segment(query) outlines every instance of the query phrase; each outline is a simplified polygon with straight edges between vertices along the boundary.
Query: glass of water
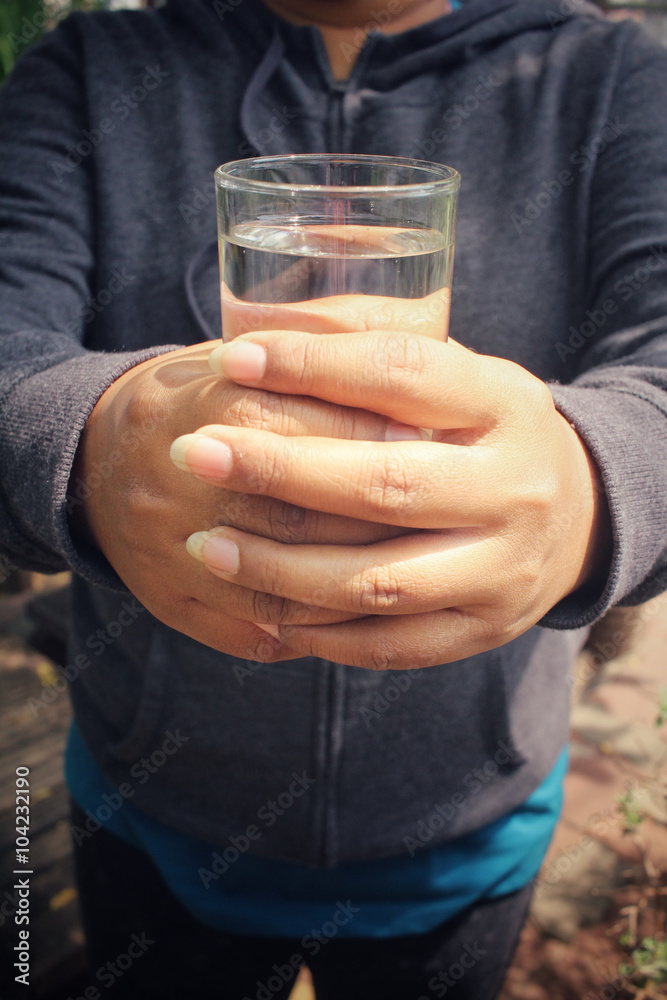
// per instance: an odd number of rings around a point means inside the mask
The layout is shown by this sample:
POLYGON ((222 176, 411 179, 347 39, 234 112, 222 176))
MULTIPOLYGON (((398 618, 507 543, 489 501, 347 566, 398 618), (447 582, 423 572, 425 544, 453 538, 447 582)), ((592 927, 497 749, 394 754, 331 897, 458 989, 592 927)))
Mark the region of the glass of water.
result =
POLYGON ((446 340, 448 331, 459 174, 448 166, 410 159, 367 155, 320 154, 258 157, 225 163, 216 172, 223 341, 228 341, 244 333, 262 329, 302 330, 321 334, 392 329, 446 340))

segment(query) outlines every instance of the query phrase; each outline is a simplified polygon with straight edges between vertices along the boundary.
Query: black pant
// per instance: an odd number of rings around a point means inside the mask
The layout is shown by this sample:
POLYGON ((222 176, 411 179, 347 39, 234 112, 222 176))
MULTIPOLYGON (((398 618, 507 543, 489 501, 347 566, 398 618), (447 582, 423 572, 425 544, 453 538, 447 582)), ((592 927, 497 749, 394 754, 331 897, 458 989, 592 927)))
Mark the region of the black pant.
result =
MULTIPOLYGON (((311 970, 318 1000, 433 1000, 442 996, 461 1000, 495 1000, 500 990, 529 906, 532 884, 516 893, 475 905, 426 934, 377 939, 342 939, 335 936, 335 923, 324 927, 319 939, 277 938, 222 932, 201 924, 176 900, 148 856, 101 828, 74 850, 81 909, 90 962, 90 984, 111 1000, 286 1000, 302 963, 311 970)), ((72 824, 84 828, 86 815, 73 803, 72 824)))

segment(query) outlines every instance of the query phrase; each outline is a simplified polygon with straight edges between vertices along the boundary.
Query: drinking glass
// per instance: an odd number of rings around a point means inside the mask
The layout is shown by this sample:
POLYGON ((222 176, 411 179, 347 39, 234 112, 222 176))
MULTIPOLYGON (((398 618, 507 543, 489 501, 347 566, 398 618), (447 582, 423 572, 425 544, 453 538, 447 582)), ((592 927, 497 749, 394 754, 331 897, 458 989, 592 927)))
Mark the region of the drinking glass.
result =
MULTIPOLYGON (((302 330, 321 334, 377 330, 398 330, 446 340, 448 333, 456 215, 460 177, 453 168, 420 160, 378 156, 322 154, 259 157, 225 163, 215 172, 221 280, 222 337, 227 342, 244 333, 264 329, 302 330)), ((263 624, 258 627, 277 636, 277 627, 263 624)))
POLYGON ((446 340, 448 332, 459 174, 452 167, 411 159, 366 155, 319 154, 257 157, 225 163, 215 173, 217 202, 221 281, 222 335, 226 342, 244 333, 262 329, 302 330, 322 334, 383 329, 394 329, 446 340))

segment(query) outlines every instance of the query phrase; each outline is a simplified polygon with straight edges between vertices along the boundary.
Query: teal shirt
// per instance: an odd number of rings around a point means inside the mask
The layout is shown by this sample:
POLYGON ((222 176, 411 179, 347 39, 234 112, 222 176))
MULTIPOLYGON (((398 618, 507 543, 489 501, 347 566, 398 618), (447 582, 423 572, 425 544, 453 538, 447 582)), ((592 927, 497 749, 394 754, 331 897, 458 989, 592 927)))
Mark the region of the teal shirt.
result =
POLYGON ((74 828, 74 838, 81 843, 101 826, 149 855, 177 899, 197 919, 213 928, 247 934, 306 938, 319 932, 341 906, 348 917, 337 925, 337 937, 383 937, 425 933, 480 899, 497 897, 524 887, 538 872, 562 807, 562 784, 567 768, 567 749, 563 750, 550 774, 520 807, 484 828, 437 847, 424 847, 404 855, 319 869, 254 856, 242 837, 236 838, 237 849, 203 842, 166 826, 135 808, 130 797, 122 798, 96 765, 73 723, 70 733, 65 760, 66 780, 74 800, 89 814, 88 829, 74 828))

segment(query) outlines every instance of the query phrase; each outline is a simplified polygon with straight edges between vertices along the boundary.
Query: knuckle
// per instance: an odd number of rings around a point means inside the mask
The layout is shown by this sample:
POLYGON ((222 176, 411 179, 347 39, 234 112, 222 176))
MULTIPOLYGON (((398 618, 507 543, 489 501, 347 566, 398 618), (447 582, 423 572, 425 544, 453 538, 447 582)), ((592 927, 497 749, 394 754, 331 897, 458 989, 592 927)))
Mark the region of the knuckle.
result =
POLYGON ((485 635, 487 646, 495 648, 505 645, 515 639, 521 633, 522 629, 520 623, 513 617, 504 617, 490 624, 485 635))
POLYGON ((289 620, 289 606, 290 602, 286 599, 266 592, 254 591, 251 597, 251 615, 253 621, 272 624, 283 624, 289 620))
POLYGON ((142 379, 139 385, 132 387, 133 391, 128 391, 124 403, 124 417, 132 429, 144 434, 165 423, 165 394, 158 382, 142 379))
POLYGON ((322 346, 321 340, 325 341, 329 338, 314 335, 306 335, 297 342, 300 348, 301 359, 295 365, 294 360, 290 365, 291 374, 296 377, 299 393, 309 395, 313 385, 314 373, 318 371, 320 364, 319 356, 322 346))
POLYGON ((263 563, 261 571, 262 577, 262 582, 265 588, 266 593, 273 595, 278 599, 278 593, 282 576, 280 564, 280 557, 266 553, 263 558, 263 563))
POLYGON ((262 430, 274 430, 276 425, 276 408, 281 416, 282 408, 276 395, 263 391, 247 391, 243 393, 235 394, 233 398, 224 409, 224 423, 247 428, 262 430))
POLYGON ((253 621, 264 622, 268 622, 272 621, 271 614, 273 603, 272 595, 262 591, 252 591, 250 595, 250 614, 253 621))
POLYGON ((395 386, 397 380, 405 381, 417 381, 422 378, 427 367, 426 346, 417 338, 398 333, 388 333, 379 340, 375 353, 375 362, 386 379, 388 387, 395 386))
POLYGON ((288 434, 294 424, 293 403, 281 394, 262 390, 257 390, 236 397, 226 408, 223 422, 255 430, 261 430, 281 434, 288 434))
POLYGON ((544 561, 535 554, 530 555, 526 555, 520 560, 518 560, 515 569, 515 589, 517 593, 532 594, 536 592, 543 584, 544 580, 544 561))
POLYGON ((400 655, 398 651, 390 641, 385 638, 375 637, 371 643, 364 657, 365 661, 364 665, 371 669, 379 671, 384 671, 394 669, 400 665, 400 655))
POLYGON ((495 607, 490 607, 485 609, 478 609, 472 618, 468 622, 468 627, 466 631, 470 638, 483 650, 494 648, 503 644, 514 636, 509 635, 510 625, 506 609, 495 607))
POLYGON ((274 501, 268 505, 267 514, 268 533, 274 540, 284 543, 300 543, 305 541, 308 533, 308 523, 310 519, 307 511, 303 508, 283 501, 274 501))
POLYGON ((532 424, 538 423, 552 414, 555 408, 553 398, 545 382, 514 363, 510 363, 510 373, 508 381, 512 384, 514 399, 521 399, 524 416, 528 418, 532 424))
POLYGON ((369 492, 369 500, 371 508, 374 512, 385 516, 389 515, 400 522, 406 514, 412 502, 411 493, 411 478, 409 468, 404 460, 397 455, 386 455, 382 463, 374 468, 372 481, 369 492))
POLYGON ((360 611, 366 614, 388 612, 396 609, 401 599, 401 593, 399 585, 396 579, 392 578, 386 567, 375 567, 361 583, 356 595, 356 603, 360 611))
POLYGON ((256 456, 249 466, 244 469, 246 485, 251 492, 271 496, 279 489, 282 480, 281 471, 281 464, 278 458, 278 453, 272 442, 266 442, 258 447, 256 456))
POLYGON ((221 490, 217 504, 212 505, 211 517, 207 523, 203 523, 203 530, 208 530, 213 527, 225 526, 227 525, 242 529, 250 523, 254 498, 242 493, 235 493, 231 491, 221 490))
POLYGON ((545 525, 550 519, 550 515, 557 504, 559 489, 559 483, 556 475, 544 470, 542 475, 535 477, 524 483, 513 500, 514 516, 528 517, 537 522, 537 530, 543 533, 545 525))

